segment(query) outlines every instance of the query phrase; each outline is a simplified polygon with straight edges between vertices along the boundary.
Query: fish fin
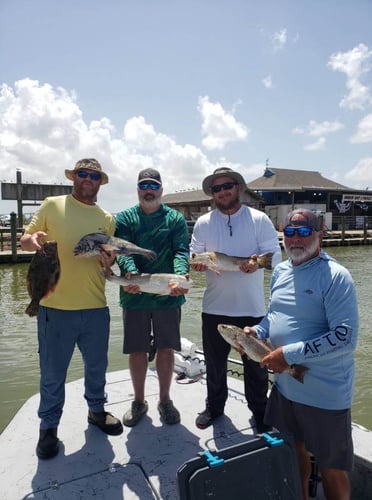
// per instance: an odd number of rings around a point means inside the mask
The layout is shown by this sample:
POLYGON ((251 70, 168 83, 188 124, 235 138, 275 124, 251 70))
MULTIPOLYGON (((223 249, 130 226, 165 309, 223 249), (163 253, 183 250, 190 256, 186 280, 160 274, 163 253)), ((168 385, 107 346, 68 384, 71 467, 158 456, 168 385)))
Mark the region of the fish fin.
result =
POLYGON ((157 253, 154 252, 150 250, 147 252, 150 252, 146 254, 143 256, 151 261, 155 260, 157 257, 157 253))
POLYGON ((31 317, 37 316, 38 315, 39 307, 39 302, 36 300, 32 300, 26 309, 25 312, 27 314, 31 317))
POLYGON ((260 268, 264 268, 270 270, 272 269, 272 261, 273 253, 266 253, 268 254, 263 254, 258 256, 256 259, 257 262, 260 268))
POLYGON ((290 375, 296 380, 301 383, 304 383, 304 376, 305 374, 308 370, 308 368, 301 365, 299 365, 293 364, 295 365, 291 365, 291 370, 290 375))

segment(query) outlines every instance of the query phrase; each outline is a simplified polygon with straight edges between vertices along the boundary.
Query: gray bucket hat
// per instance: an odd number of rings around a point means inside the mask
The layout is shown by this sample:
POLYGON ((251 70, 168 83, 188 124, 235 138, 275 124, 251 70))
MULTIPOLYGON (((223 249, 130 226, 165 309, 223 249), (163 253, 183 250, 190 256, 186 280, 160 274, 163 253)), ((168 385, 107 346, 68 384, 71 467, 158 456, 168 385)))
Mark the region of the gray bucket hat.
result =
POLYGON ((247 185, 244 179, 241 174, 227 167, 221 167, 223 168, 218 168, 210 175, 205 178, 202 183, 202 188, 205 194, 209 196, 211 195, 211 187, 215 179, 222 177, 228 177, 235 181, 240 185, 244 187, 247 185))

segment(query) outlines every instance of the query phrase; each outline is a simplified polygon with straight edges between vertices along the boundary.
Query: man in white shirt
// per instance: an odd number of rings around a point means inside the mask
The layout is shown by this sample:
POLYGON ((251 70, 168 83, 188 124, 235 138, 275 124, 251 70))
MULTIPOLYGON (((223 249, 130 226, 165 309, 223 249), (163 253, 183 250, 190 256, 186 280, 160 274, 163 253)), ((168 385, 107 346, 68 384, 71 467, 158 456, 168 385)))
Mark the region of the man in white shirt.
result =
MULTIPOLYGON (((191 253, 218 252, 231 256, 248 257, 240 267, 240 271, 223 271, 218 275, 207 269, 206 263, 191 263, 191 268, 195 271, 206 272, 206 286, 202 306, 202 332, 207 378, 207 393, 206 408, 196 417, 196 427, 203 429, 211 425, 215 418, 223 414, 228 394, 227 385, 227 360, 231 347, 218 332, 217 327, 219 323, 231 324, 244 328, 258 323, 266 313, 264 290, 264 270, 258 268, 257 262, 247 260, 249 256, 273 253, 273 266, 281 260, 281 253, 277 233, 271 221, 265 213, 242 204, 240 200, 240 193, 247 187, 242 175, 228 168, 219 168, 203 180, 203 190, 207 195, 211 195, 216 208, 200 217, 195 224, 192 236, 190 249, 191 253)), ((267 369, 243 355, 242 359, 244 366, 245 397, 249 408, 253 414, 256 430, 259 434, 270 429, 263 421, 267 401, 268 381, 267 369)))

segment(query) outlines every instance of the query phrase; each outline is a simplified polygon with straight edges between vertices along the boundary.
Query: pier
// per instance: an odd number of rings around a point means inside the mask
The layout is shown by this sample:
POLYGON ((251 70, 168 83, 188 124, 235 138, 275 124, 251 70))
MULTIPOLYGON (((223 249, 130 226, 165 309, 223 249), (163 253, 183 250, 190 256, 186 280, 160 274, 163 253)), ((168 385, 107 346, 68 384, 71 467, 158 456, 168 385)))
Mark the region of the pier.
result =
MULTIPOLYGON (((356 230, 336 230, 334 231, 324 231, 322 242, 322 247, 346 246, 367 245, 372 245, 372 231, 356 230)), ((279 243, 283 249, 283 233, 278 231, 279 243)))
MULTIPOLYGON (((23 228, 14 228, 15 233, 11 233, 11 228, 7 227, 0 227, 0 264, 12 264, 26 262, 30 262, 34 253, 21 250, 19 240, 24 232, 23 228)), ((346 230, 344 231, 325 231, 322 242, 322 247, 347 246, 368 245, 372 245, 372 231, 354 230, 346 230)), ((278 231, 278 237, 281 248, 283 248, 283 233, 278 231)))

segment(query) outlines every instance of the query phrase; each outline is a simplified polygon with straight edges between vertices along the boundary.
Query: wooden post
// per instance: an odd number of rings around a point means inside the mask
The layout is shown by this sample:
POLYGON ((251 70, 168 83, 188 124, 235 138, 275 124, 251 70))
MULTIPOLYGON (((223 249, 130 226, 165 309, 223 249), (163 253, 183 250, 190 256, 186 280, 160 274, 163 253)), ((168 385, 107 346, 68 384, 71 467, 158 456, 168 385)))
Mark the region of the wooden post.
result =
POLYGON ((345 217, 342 213, 341 218, 341 239, 342 243, 344 243, 345 237, 345 217))
POLYGON ((365 216, 363 218, 363 235, 364 243, 365 245, 367 241, 368 231, 368 218, 369 217, 365 216))
POLYGON ((23 227, 23 213, 22 192, 22 174, 20 170, 16 170, 16 180, 17 200, 18 220, 18 227, 23 227))
POLYGON ((11 243, 12 257, 12 261, 13 263, 17 262, 17 227, 16 214, 12 211, 10 215, 11 219, 11 243))

